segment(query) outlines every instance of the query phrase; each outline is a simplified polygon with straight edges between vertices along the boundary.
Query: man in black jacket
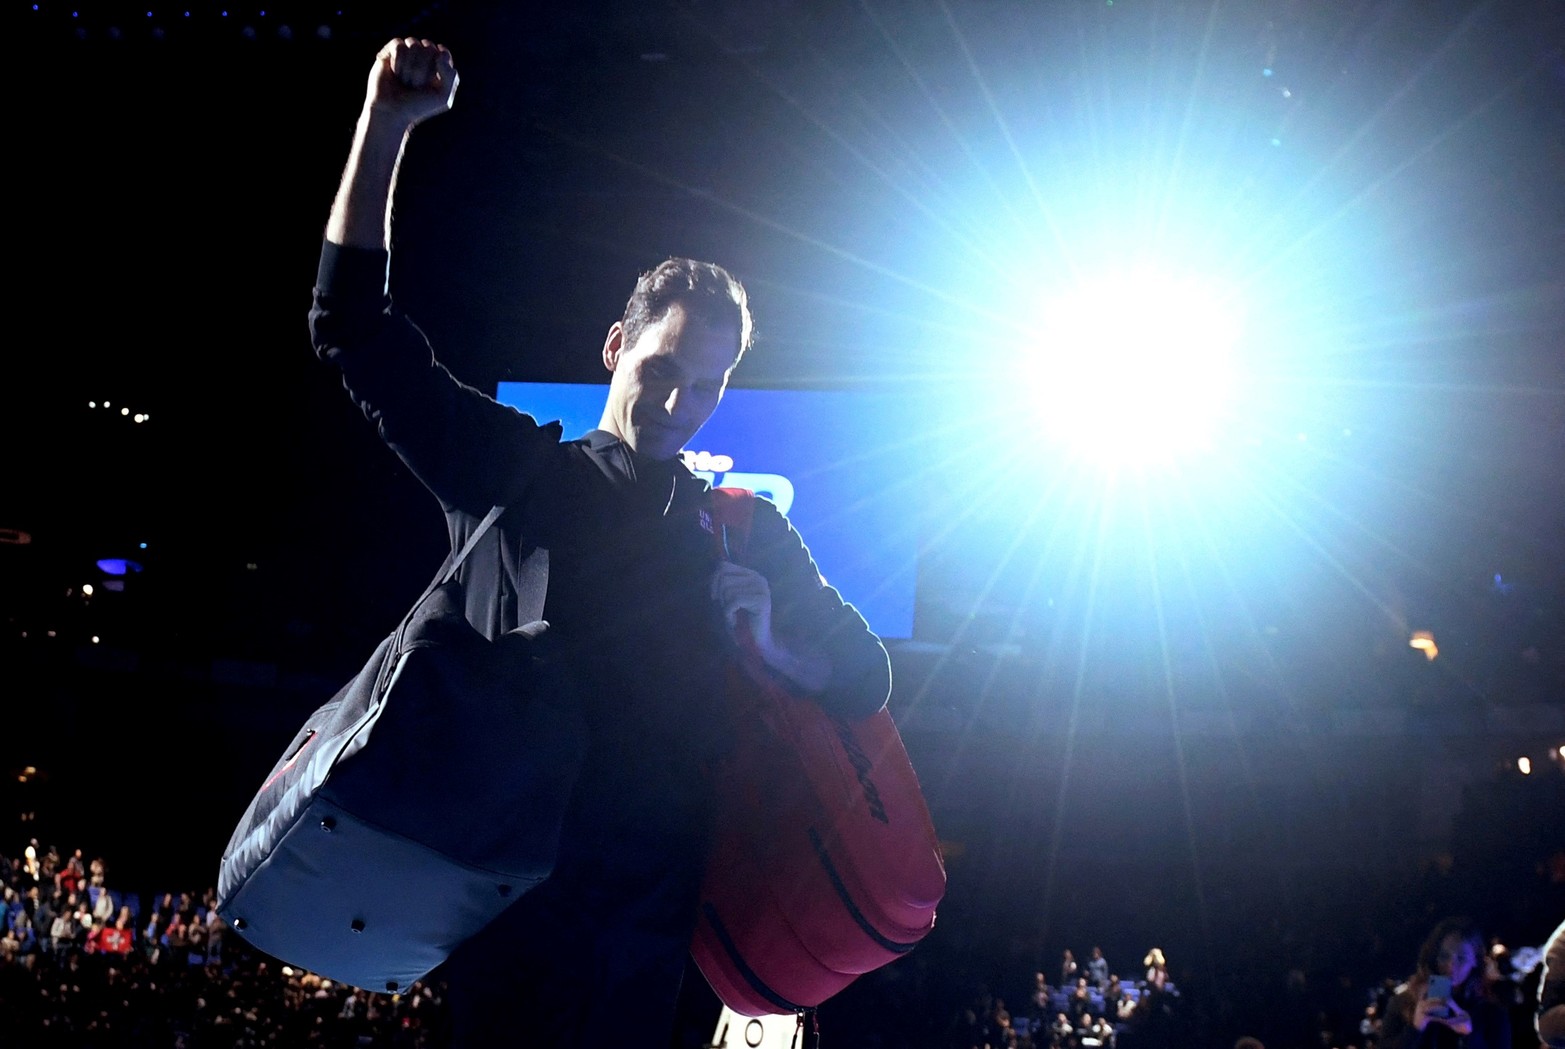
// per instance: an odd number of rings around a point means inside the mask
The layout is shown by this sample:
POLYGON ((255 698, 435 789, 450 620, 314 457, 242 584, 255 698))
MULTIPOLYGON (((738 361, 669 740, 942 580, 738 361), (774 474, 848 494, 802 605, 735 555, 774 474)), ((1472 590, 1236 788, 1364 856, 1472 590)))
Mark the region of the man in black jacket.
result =
POLYGON ((393 40, 376 56, 343 179, 328 222, 311 317, 312 340, 382 436, 441 503, 454 545, 462 543, 493 504, 509 508, 461 569, 468 619, 491 638, 537 617, 528 600, 534 565, 547 556, 546 618, 553 648, 569 668, 589 726, 589 751, 569 805, 555 872, 454 953, 445 967, 459 1046, 624 1044, 627 1024, 665 1039, 671 1031, 711 828, 710 768, 730 737, 722 675, 732 634, 744 623, 769 669, 837 716, 866 717, 883 707, 891 685, 886 651, 858 613, 825 584, 798 535, 770 503, 758 502, 745 553, 733 562, 717 557, 708 486, 686 470, 678 454, 716 408, 752 331, 745 290, 720 266, 684 259, 671 259, 640 277, 622 318, 609 327, 601 355, 611 381, 598 429, 576 440, 459 382, 434 358, 422 334, 393 308, 388 291, 390 206, 400 157, 414 126, 450 108, 459 79, 450 53, 427 40, 393 40))

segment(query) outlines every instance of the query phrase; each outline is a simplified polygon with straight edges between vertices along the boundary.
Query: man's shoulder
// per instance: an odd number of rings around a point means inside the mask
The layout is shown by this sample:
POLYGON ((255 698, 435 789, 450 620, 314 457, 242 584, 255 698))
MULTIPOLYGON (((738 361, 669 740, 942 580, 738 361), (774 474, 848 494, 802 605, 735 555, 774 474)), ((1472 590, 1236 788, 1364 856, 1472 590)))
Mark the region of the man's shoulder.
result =
POLYGON ((787 516, 767 495, 760 493, 751 493, 754 517, 758 523, 764 522, 760 527, 792 530, 792 525, 787 516))

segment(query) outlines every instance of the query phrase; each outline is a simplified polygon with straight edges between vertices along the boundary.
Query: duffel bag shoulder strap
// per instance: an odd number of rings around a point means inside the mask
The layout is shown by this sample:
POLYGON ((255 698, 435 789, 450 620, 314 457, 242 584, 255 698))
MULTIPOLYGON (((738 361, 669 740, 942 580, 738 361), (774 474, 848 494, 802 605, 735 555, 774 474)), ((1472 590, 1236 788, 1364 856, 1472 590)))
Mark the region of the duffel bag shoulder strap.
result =
POLYGON ((742 560, 746 547, 754 516, 755 494, 751 490, 727 487, 712 488, 712 509, 714 528, 714 535, 720 544, 718 554, 725 560, 742 560))
MULTIPOLYGON (((453 548, 448 554, 443 564, 417 600, 412 603, 393 635, 392 652, 400 651, 402 646, 402 636, 420 608, 435 591, 455 577, 457 572, 485 534, 507 510, 503 505, 494 505, 475 527, 459 550, 453 548)), ((543 551, 534 551, 534 557, 529 559, 528 566, 532 567, 534 561, 539 562, 543 575, 541 579, 535 580, 540 598, 547 580, 547 561, 543 551)))
POLYGON ((459 551, 454 551, 448 555, 446 562, 441 571, 427 589, 426 594, 443 585, 452 578, 486 532, 504 513, 506 508, 500 505, 494 505, 475 528, 459 551))
MULTIPOLYGON (((744 489, 720 487, 711 489, 710 511, 712 519, 712 533, 716 547, 716 555, 723 560, 742 563, 753 521, 756 497, 753 491, 744 489)), ((737 638, 740 648, 756 667, 764 665, 751 633, 747 614, 741 613, 737 638)))

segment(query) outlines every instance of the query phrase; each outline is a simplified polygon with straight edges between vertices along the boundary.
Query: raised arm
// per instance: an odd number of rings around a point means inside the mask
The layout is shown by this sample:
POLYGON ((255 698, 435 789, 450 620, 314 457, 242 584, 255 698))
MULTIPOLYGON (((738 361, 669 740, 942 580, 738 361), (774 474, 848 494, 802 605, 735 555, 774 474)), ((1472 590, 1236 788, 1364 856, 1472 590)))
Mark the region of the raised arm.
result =
POLYGON ((382 47, 371 69, 351 151, 326 228, 309 319, 312 346, 319 357, 339 369, 349 395, 417 478, 439 498, 444 509, 482 516, 493 504, 515 502, 559 442, 559 425, 539 426, 535 420, 458 381, 435 357, 422 331, 392 306, 388 281, 389 216, 398 163, 409 132, 422 121, 450 109, 458 82, 450 52, 428 41, 399 38, 382 47))
POLYGON ((448 111, 453 102, 458 78, 449 50, 430 41, 408 38, 389 41, 377 55, 369 75, 363 108, 359 117, 345 170, 328 221, 325 238, 333 244, 389 251, 391 202, 397 170, 408 134, 421 121, 448 111))

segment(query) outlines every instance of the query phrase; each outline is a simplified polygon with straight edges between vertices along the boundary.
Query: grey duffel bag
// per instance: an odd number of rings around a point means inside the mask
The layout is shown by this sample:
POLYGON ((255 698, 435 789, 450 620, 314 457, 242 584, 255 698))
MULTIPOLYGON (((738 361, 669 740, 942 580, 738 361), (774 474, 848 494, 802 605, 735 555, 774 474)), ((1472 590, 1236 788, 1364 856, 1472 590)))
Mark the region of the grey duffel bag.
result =
POLYGON ((538 621, 490 642, 467 622, 455 570, 503 509, 494 508, 355 677, 308 719, 274 766, 235 830, 222 858, 218 884, 218 912, 249 944, 282 961, 344 983, 379 992, 398 991, 426 975, 464 941, 551 872, 564 813, 586 746, 586 728, 552 664, 543 657, 547 625, 538 621))

